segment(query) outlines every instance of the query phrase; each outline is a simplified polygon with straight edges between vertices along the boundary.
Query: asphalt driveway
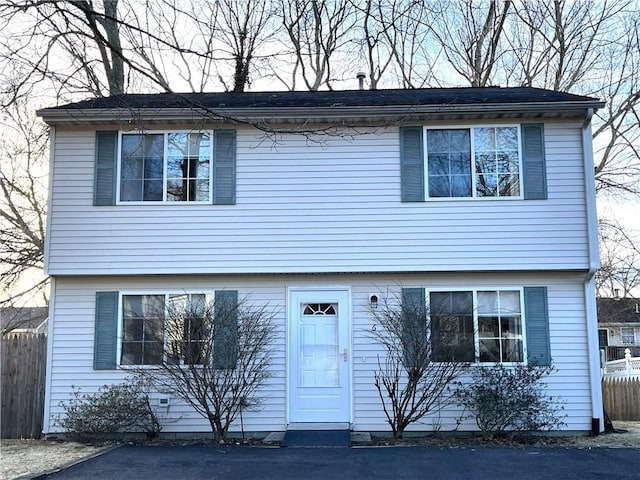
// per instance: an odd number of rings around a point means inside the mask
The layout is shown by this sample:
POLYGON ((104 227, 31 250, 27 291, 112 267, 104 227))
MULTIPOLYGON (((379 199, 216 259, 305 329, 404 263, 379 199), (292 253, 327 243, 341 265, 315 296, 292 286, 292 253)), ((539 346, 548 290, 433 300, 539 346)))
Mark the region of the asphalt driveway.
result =
POLYGON ((86 480, 129 479, 140 480, 181 479, 197 480, 300 479, 310 480, 361 479, 462 479, 521 480, 560 479, 564 480, 621 479, 638 480, 640 476, 640 448, 596 448, 584 449, 557 447, 457 447, 290 448, 226 447, 190 446, 124 446, 44 478, 55 480, 81 479, 86 480))

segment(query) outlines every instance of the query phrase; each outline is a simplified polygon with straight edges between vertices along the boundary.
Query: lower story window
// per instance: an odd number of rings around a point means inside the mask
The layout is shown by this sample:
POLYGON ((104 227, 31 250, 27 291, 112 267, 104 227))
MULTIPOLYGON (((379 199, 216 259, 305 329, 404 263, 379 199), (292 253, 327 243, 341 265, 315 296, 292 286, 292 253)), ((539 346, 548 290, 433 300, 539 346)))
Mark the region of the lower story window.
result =
POLYGON ((608 330, 606 329, 599 329, 598 332, 599 348, 603 348, 608 347, 608 330))
POLYGON ((524 362, 523 331, 521 291, 517 290, 479 290, 472 291, 430 292, 429 299, 430 333, 432 342, 434 358, 439 361, 479 362, 483 363, 524 362))
POLYGON ((152 295, 122 295, 122 332, 120 365, 158 365, 164 363, 202 363, 203 353, 206 343, 206 298, 204 294, 156 294, 152 295))
POLYGON ((178 294, 169 296, 168 302, 167 357, 172 363, 203 364, 205 352, 209 335, 208 322, 210 318, 206 313, 207 308, 205 294, 178 294))
POLYGON ((121 361, 121 365, 150 365, 161 364, 163 359, 164 335, 164 295, 127 295, 123 296, 122 307, 123 311, 121 361))
POLYGON ((468 291, 460 292, 431 292, 429 301, 430 323, 431 327, 430 332, 434 358, 439 361, 475 362, 474 331, 473 292, 468 291))
POLYGON ((621 330, 621 340, 623 344, 634 344, 635 342, 635 331, 633 327, 622 327, 621 330))

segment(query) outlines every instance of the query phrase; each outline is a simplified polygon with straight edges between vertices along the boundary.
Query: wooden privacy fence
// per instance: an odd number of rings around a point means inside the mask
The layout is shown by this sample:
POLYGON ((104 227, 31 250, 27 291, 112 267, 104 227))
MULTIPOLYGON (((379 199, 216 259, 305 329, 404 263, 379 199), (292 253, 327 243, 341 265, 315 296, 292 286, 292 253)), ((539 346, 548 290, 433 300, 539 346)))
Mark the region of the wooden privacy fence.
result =
POLYGON ((1 336, 1 421, 0 425, 2 438, 40 438, 42 432, 43 422, 47 338, 45 333, 11 333, 1 336))
POLYGON ((640 377, 634 377, 630 378, 607 378, 602 381, 603 397, 604 405, 609 415, 612 420, 629 421, 640 421, 640 377))

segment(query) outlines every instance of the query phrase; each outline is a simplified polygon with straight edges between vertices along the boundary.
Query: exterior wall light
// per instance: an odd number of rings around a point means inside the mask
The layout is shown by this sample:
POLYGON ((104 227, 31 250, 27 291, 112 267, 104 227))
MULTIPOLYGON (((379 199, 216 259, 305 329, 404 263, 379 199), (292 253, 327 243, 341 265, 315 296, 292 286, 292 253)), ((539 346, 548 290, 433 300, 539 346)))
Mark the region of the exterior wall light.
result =
POLYGON ((370 308, 375 309, 377 308, 378 304, 378 296, 374 294, 373 294, 369 296, 370 308))

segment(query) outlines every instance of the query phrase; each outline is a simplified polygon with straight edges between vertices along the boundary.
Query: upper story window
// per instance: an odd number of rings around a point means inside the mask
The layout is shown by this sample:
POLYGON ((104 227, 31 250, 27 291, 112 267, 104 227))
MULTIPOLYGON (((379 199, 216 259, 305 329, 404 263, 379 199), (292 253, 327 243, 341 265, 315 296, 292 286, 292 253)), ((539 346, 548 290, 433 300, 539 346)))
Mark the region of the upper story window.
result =
POLYGON ((543 124, 523 124, 519 125, 493 125, 466 127, 400 127, 400 138, 401 200, 405 202, 420 202, 429 199, 512 198, 528 200, 543 200, 547 198, 547 185, 544 130, 543 124))
POLYGON ((210 202, 211 188, 212 145, 209 132, 199 133, 123 134, 121 142, 120 169, 120 201, 210 202))
POLYGON ((520 173, 519 130, 518 126, 467 128, 463 129, 427 129, 426 134, 427 190, 429 198, 452 197, 511 197, 520 195, 520 173))
POLYGON ((96 131, 96 146, 94 196, 94 205, 112 206, 117 204, 148 203, 210 203, 224 205, 235 204, 236 180, 236 135, 234 130, 215 130, 211 131, 128 132, 96 131))

